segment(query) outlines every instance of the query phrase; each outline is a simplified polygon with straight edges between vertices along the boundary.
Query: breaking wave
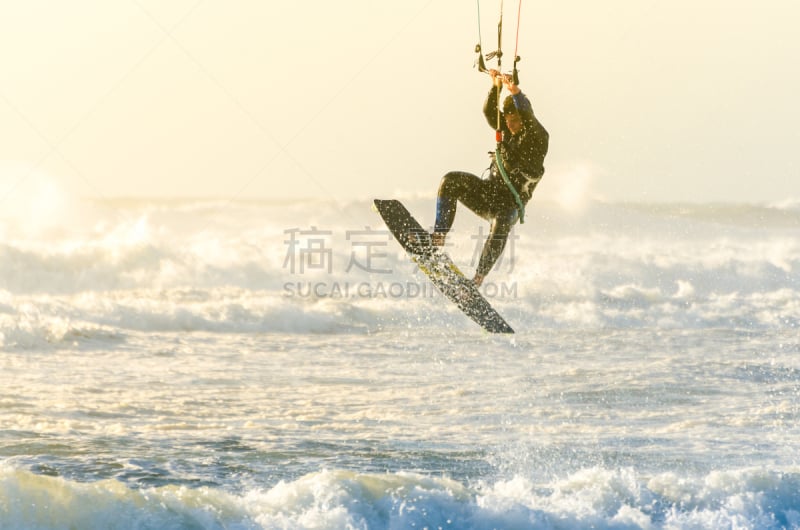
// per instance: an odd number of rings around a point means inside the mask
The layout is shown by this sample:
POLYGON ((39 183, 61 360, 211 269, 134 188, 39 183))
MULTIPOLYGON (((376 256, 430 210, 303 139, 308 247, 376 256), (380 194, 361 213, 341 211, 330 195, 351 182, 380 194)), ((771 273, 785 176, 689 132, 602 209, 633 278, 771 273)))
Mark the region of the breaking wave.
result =
POLYGON ((67 528, 97 529, 132 528, 148 529, 221 528, 254 529, 330 529, 457 528, 463 530, 517 529, 724 528, 800 528, 800 475, 797 471, 782 473, 753 469, 712 472, 704 476, 689 477, 669 473, 648 477, 638 476, 635 471, 588 468, 553 482, 537 483, 519 476, 493 483, 464 484, 444 477, 436 478, 409 473, 365 474, 339 470, 322 471, 265 488, 253 487, 236 494, 211 487, 189 488, 180 486, 134 489, 110 479, 87 484, 6 467, 0 469, 0 524, 8 530, 37 528, 41 530, 67 528))
MULTIPOLYGON (((67 215, 61 223, 50 222, 33 234, 13 231, 18 219, 0 219, 0 345, 18 347, 123 338, 127 332, 170 331, 314 333, 369 332, 412 326, 472 329, 452 306, 444 302, 391 239, 367 201, 347 204, 198 201, 111 201, 85 204, 79 216, 67 215)), ((570 327, 799 328, 800 319, 800 211, 790 205, 664 205, 595 203, 575 213, 553 204, 541 203, 533 207, 484 287, 484 294, 517 328, 570 327)), ((461 214, 447 249, 468 275, 485 228, 474 215, 461 214)), ((433 219, 430 200, 407 201, 424 225, 433 219)))

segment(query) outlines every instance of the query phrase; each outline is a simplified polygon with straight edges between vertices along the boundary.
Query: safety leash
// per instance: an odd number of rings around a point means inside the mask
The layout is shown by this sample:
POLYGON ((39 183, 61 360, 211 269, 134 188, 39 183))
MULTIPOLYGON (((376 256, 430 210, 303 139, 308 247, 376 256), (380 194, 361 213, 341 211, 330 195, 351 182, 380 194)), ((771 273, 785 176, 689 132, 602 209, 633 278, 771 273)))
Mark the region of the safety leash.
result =
POLYGON ((496 164, 501 175, 506 185, 512 194, 515 200, 520 219, 520 224, 524 224, 525 206, 519 194, 510 179, 505 169, 502 159, 500 147, 499 145, 496 150, 495 157, 496 164))

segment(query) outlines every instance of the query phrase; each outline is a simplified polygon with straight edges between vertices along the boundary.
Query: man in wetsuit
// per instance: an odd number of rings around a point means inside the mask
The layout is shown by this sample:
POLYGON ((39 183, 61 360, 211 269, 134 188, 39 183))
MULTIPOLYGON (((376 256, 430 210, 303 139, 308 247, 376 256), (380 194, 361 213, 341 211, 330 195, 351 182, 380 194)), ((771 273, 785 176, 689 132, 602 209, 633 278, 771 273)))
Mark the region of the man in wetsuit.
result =
POLYGON ((490 221, 490 233, 484 245, 473 281, 478 287, 502 253, 511 229, 520 217, 520 207, 527 203, 544 172, 543 162, 548 150, 549 134, 534 115, 531 103, 509 76, 490 69, 493 85, 484 104, 483 112, 490 126, 502 131, 502 141, 499 147, 502 164, 509 182, 505 180, 494 157, 491 165, 489 179, 482 179, 474 174, 463 172, 449 172, 442 178, 438 192, 436 208, 436 220, 432 240, 435 245, 442 246, 454 220, 458 200, 479 216, 490 221), (503 84, 511 94, 504 100, 498 123, 499 92, 503 84))

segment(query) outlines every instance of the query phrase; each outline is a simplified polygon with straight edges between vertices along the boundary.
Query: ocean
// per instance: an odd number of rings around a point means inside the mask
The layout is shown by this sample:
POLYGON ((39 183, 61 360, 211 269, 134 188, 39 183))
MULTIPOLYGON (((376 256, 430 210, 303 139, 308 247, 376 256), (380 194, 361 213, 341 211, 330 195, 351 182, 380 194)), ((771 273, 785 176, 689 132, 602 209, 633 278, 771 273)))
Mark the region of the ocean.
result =
MULTIPOLYGON (((516 331, 515 335, 488 335, 436 292, 391 238, 369 201, 65 200, 53 197, 24 207, 5 201, 0 223, 0 529, 635 529, 800 528, 800 204, 684 204, 589 202, 573 209, 535 198, 482 291, 516 331)), ((465 273, 471 275, 487 224, 462 209, 446 248, 465 273)), ((403 200, 424 226, 433 223, 433 197, 407 197, 403 200)))

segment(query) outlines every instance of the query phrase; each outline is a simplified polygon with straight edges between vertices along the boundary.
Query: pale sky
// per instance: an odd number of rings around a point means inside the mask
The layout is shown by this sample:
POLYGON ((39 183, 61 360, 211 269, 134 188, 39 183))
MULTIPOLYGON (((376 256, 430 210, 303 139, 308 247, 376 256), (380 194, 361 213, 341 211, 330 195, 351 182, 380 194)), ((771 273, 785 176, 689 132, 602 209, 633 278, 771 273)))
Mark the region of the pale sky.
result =
MULTIPOLYGON (((488 164, 487 151, 494 148, 494 136, 480 111, 490 80, 473 68, 478 32, 477 2, 449 0, 313 0, 305 2, 258 0, 0 0, 0 204, 24 200, 26 187, 45 177, 75 196, 103 199, 122 196, 260 198, 313 197, 342 199, 435 193, 441 175, 452 169, 481 173, 488 164)), ((552 137, 546 176, 536 194, 546 198, 567 192, 612 200, 655 201, 781 201, 800 198, 800 67, 800 39, 796 36, 800 7, 796 0, 528 0, 523 3, 519 43, 521 87, 552 137)), ((495 49, 500 1, 481 1, 481 26, 484 50, 495 49)), ((516 29, 518 2, 504 2, 504 66, 510 67, 516 29)))

